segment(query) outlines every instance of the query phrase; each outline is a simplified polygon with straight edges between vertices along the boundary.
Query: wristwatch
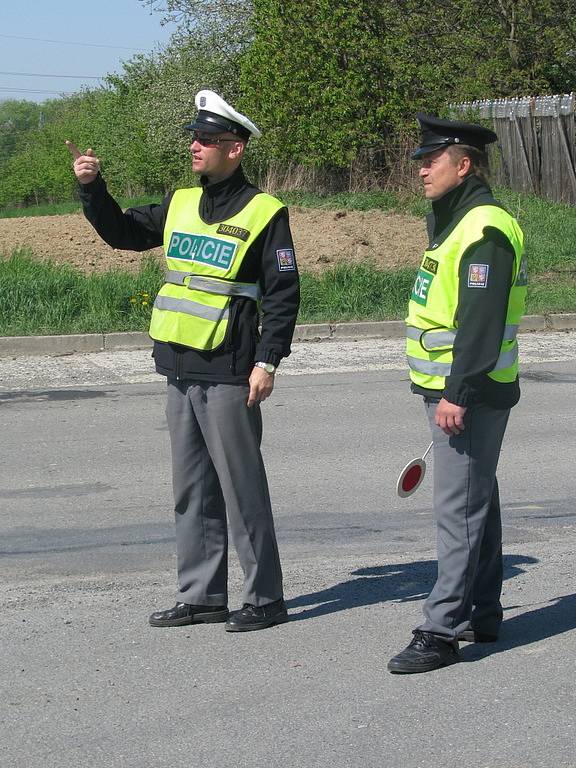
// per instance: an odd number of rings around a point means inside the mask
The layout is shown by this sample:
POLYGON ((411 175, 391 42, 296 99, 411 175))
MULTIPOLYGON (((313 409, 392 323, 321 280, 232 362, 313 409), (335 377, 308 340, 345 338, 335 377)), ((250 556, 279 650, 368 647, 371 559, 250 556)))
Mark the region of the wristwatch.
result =
POLYGON ((270 363, 258 361, 254 363, 255 367, 258 367, 263 369, 269 374, 274 374, 277 367, 270 363))

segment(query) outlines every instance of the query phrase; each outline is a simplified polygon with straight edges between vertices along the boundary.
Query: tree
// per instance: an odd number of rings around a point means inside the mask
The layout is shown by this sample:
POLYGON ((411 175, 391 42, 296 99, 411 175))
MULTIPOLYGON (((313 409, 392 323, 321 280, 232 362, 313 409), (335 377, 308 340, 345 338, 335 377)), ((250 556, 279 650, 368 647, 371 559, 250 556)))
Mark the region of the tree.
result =
POLYGON ((255 116, 265 130, 264 146, 272 157, 312 165, 345 167, 359 150, 415 131, 417 111, 445 113, 450 102, 575 89, 574 0, 498 0, 480 7, 475 0, 391 0, 378 4, 357 0, 254 0, 253 22, 254 40, 243 59, 241 83, 247 105, 255 105, 255 116))
POLYGON ((13 154, 23 135, 30 129, 39 125, 42 120, 42 107, 35 103, 22 100, 5 100, 0 103, 0 166, 13 154))

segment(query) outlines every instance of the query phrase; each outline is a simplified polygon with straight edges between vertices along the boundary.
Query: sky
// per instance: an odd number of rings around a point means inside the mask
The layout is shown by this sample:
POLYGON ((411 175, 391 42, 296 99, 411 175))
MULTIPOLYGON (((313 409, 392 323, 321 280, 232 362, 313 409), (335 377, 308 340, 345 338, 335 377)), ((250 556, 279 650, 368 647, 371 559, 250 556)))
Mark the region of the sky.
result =
POLYGON ((175 28, 171 25, 161 26, 161 14, 152 12, 138 0, 96 0, 88 3, 75 0, 0 0, 0 100, 13 99, 39 102, 57 98, 62 94, 79 91, 83 86, 93 88, 99 85, 107 74, 122 71, 122 61, 127 61, 138 53, 150 53, 167 43, 175 28))

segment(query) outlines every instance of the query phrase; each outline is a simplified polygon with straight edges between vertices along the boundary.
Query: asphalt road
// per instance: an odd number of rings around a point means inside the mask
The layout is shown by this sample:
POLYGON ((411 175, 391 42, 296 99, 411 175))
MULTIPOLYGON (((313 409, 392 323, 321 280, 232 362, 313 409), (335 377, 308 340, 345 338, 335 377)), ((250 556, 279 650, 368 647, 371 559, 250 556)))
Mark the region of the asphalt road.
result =
MULTIPOLYGON (((219 625, 163 630, 147 626, 147 613, 173 604, 175 577, 168 439, 164 415, 164 382, 152 373, 148 352, 0 360, 0 420, 2 456, 0 467, 0 654, 2 768, 108 768, 268 766, 381 768, 575 766, 574 695, 576 604, 574 561, 576 538, 575 416, 576 338, 566 333, 523 336, 523 398, 511 417, 498 472, 504 505, 506 619, 501 640, 496 646, 463 646, 461 664, 421 676, 397 677, 386 672, 387 659, 407 643, 435 574, 434 533, 430 502, 431 476, 409 500, 395 496, 396 476, 406 462, 426 449, 430 439, 419 401, 409 393, 400 342, 301 344, 278 376, 275 394, 265 405, 264 446, 292 620, 279 628, 241 636, 226 634, 219 625)), ((231 608, 240 600, 240 571, 231 553, 231 608)))

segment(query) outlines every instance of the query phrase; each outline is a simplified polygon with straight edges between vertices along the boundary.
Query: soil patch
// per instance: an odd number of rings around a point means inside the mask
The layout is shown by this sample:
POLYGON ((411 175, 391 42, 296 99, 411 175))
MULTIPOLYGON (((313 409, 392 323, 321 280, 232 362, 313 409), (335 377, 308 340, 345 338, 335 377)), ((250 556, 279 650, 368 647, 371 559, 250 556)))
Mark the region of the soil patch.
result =
MULTIPOLYGON (((290 208, 290 219, 300 271, 322 272, 340 262, 370 264, 381 269, 393 269, 403 266, 416 266, 426 245, 425 223, 423 219, 378 211, 327 210, 302 208, 290 208)), ((143 255, 138 252, 114 250, 102 241, 81 213, 72 215, 11 218, 0 219, 0 257, 6 259, 15 248, 28 247, 38 258, 72 265, 86 273, 118 269, 134 272, 138 270, 143 255)), ((149 252, 162 259, 161 248, 149 252)))

